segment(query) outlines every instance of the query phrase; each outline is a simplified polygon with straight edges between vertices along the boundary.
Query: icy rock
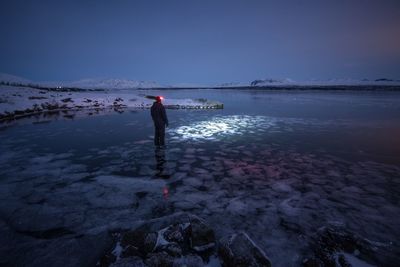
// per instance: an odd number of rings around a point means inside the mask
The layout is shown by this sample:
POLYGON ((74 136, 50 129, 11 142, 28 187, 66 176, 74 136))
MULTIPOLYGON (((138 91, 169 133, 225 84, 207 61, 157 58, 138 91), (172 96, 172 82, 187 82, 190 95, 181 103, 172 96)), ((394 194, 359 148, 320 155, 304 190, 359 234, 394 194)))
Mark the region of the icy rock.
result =
POLYGON ((199 252, 207 250, 214 247, 215 245, 215 237, 214 232, 203 220, 196 216, 192 215, 191 214, 189 230, 191 241, 191 245, 194 250, 199 252))
POLYGON ((154 251, 158 236, 156 232, 169 226, 178 223, 187 221, 187 215, 183 213, 175 214, 159 218, 147 221, 122 234, 121 239, 121 245, 124 250, 123 255, 126 250, 126 252, 130 251, 132 253, 128 253, 124 256, 135 256, 137 255, 144 256, 148 253, 154 251))
POLYGON ((174 225, 170 227, 164 232, 164 237, 167 241, 171 242, 175 242, 180 243, 184 241, 184 237, 179 225, 174 225))
POLYGON ((133 229, 122 234, 119 238, 116 248, 120 245, 122 250, 121 257, 128 258, 137 256, 144 260, 145 266, 203 266, 205 265, 201 257, 195 254, 214 252, 215 242, 214 232, 203 220, 193 215, 185 213, 177 213, 171 215, 138 223, 133 229))
POLYGON ((316 266, 336 266, 345 267, 353 265, 347 260, 360 262, 365 266, 373 266, 359 259, 367 259, 377 266, 395 266, 396 259, 392 258, 390 253, 391 247, 387 245, 376 242, 372 242, 348 231, 345 228, 336 226, 330 226, 328 227, 324 227, 318 230, 315 236, 315 240, 311 245, 311 249, 315 255, 309 259, 305 259, 303 262, 303 266, 311 267, 316 266), (347 257, 343 255, 352 255, 347 257))
POLYGON ((270 261, 268 258, 260 248, 256 246, 254 242, 249 238, 247 234, 242 232, 238 234, 234 234, 228 237, 220 239, 219 254, 224 263, 224 266, 229 267, 246 267, 250 266, 255 267, 262 267, 260 266, 270 267, 271 265, 270 261))
POLYGON ((153 253, 149 254, 147 259, 145 261, 146 265, 150 267, 172 267, 173 265, 174 258, 169 255, 165 252, 160 252, 156 253, 153 253))

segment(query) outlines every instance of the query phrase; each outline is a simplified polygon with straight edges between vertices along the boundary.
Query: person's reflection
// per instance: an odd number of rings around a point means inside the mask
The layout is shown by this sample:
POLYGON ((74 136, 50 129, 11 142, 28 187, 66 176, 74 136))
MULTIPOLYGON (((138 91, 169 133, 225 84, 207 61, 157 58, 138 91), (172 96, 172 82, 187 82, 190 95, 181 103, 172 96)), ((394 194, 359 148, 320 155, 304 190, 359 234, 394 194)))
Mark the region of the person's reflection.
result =
POLYGON ((170 175, 166 173, 165 168, 166 159, 165 158, 165 149, 157 147, 155 150, 156 168, 156 172, 155 176, 161 178, 167 179, 170 178, 170 175))

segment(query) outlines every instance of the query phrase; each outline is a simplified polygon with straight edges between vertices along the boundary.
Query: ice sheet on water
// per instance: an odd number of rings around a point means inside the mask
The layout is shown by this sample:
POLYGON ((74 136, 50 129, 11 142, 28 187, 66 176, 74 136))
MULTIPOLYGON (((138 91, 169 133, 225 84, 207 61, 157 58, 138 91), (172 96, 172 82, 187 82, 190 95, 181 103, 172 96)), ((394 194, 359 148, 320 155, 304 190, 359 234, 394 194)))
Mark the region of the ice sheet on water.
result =
MULTIPOLYGON (((12 151, 15 144, 1 144, 0 171, 4 177, 0 186, 1 212, 16 222, 21 221, 24 230, 44 230, 62 226, 79 233, 129 226, 139 218, 143 219, 170 212, 170 206, 176 211, 189 210, 202 216, 213 226, 218 234, 222 235, 245 229, 266 251, 276 265, 288 266, 292 259, 283 260, 282 251, 297 256, 313 231, 329 221, 336 220, 352 230, 381 241, 397 239, 400 235, 398 228, 400 211, 395 193, 399 186, 398 177, 399 167, 372 162, 349 162, 340 158, 331 157, 327 151, 318 151, 317 156, 276 143, 265 144, 257 141, 238 145, 234 139, 221 138, 250 130, 256 134, 265 134, 256 127, 262 127, 262 118, 253 123, 254 116, 242 117, 247 126, 233 125, 239 118, 218 121, 233 127, 214 132, 210 138, 221 139, 210 147, 196 142, 180 142, 165 151, 166 167, 172 176, 169 180, 151 179, 155 172, 156 161, 154 150, 147 148, 152 139, 139 139, 139 143, 122 143, 114 146, 95 148, 76 158, 75 154, 37 153, 33 150, 12 151), (130 176, 114 175, 122 170, 130 170, 130 176), (88 167, 88 163, 78 160, 98 162, 93 170, 88 167), (169 189, 168 199, 164 199, 164 186, 169 189), (57 209, 39 209, 39 205, 51 206, 57 209), (55 219, 52 223, 45 223, 52 215, 55 219), (34 218, 34 224, 29 224, 30 215, 34 218), (22 165, 25 169, 17 170, 22 165)), ((277 120, 270 124, 267 117, 265 128, 282 127, 282 121, 277 120)), ((181 141, 182 135, 172 130, 171 135, 181 141)), ((205 129, 208 122, 196 124, 205 129)), ((300 125, 307 126, 301 121, 293 121, 300 125)), ((302 259, 295 259, 296 264, 302 259)))

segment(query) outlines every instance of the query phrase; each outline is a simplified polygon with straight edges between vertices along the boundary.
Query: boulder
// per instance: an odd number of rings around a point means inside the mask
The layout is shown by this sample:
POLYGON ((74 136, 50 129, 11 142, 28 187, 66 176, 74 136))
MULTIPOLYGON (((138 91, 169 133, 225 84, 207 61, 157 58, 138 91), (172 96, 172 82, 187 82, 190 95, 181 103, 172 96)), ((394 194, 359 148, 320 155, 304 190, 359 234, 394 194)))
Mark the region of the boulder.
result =
POLYGON ((124 258, 135 256, 141 256, 143 255, 139 248, 132 245, 128 245, 124 247, 122 247, 121 257, 124 258))
MULTIPOLYGON (((146 266, 161 266, 165 267, 172 266, 185 266, 189 267, 204 266, 203 258, 206 259, 211 253, 215 253, 215 240, 214 231, 201 219, 197 216, 185 213, 178 213, 176 214, 167 216, 138 223, 132 230, 125 232, 118 236, 118 241, 114 250, 120 251, 121 258, 118 257, 117 262, 123 259, 123 264, 133 257, 137 257, 141 258, 146 266)), ((112 258, 113 255, 109 255, 110 261, 116 258, 112 258)))
POLYGON ((176 258, 173 263, 173 267, 204 267, 205 265, 201 257, 197 255, 190 254, 179 258, 176 258))
POLYGON ((307 258, 303 262, 303 266, 307 267, 322 266, 334 266, 347 267, 351 265, 349 262, 356 261, 366 265, 389 266, 398 266, 398 260, 395 255, 400 253, 399 248, 389 246, 385 244, 377 242, 372 242, 356 234, 349 231, 345 228, 341 226, 330 225, 330 226, 320 228, 314 236, 309 249, 314 254, 307 258))
POLYGON ((183 230, 180 224, 175 224, 168 227, 168 228, 164 233, 164 237, 167 241, 171 242, 182 243, 184 240, 184 235, 183 230))
POLYGON ((175 243, 170 243, 162 248, 162 250, 166 251, 168 254, 174 257, 178 257, 182 255, 182 247, 175 243))
POLYGON ((152 232, 148 233, 146 227, 140 227, 132 231, 129 231, 123 234, 121 240, 121 245, 123 249, 123 257, 136 256, 144 256, 149 253, 154 251, 157 241, 157 233, 152 232))
POLYGON ((145 236, 144 243, 144 248, 143 248, 145 253, 149 253, 154 251, 157 241, 157 233, 149 233, 145 236))
POLYGON ((141 258, 137 257, 131 257, 127 258, 121 259, 117 261, 110 265, 110 267, 146 267, 146 266, 141 258))
POLYGON ((215 244, 215 237, 214 232, 203 220, 196 216, 192 215, 190 217, 190 224, 188 229, 189 235, 190 233, 191 246, 195 251, 200 252, 205 251, 209 249, 214 248, 215 244))
POLYGON ((162 252, 154 253, 150 253, 145 261, 145 264, 150 267, 171 267, 173 266, 174 258, 169 255, 165 252, 164 251, 162 252))
POLYGON ((270 261, 263 251, 252 241, 246 233, 242 232, 241 233, 232 235, 221 239, 218 252, 220 257, 223 261, 223 266, 228 267, 270 267, 271 265, 270 261))
POLYGON ((145 240, 148 234, 148 229, 144 225, 133 230, 127 232, 122 235, 121 241, 121 245, 123 249, 123 256, 127 257, 128 256, 143 256, 146 254, 145 245, 145 240))

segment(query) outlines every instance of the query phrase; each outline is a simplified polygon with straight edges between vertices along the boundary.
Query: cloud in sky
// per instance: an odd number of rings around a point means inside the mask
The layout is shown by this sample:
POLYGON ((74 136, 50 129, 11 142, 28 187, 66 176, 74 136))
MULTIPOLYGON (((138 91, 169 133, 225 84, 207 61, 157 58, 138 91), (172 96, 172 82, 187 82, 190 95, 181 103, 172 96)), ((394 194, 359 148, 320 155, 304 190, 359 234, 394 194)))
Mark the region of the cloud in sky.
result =
POLYGON ((303 79, 399 77, 400 61, 400 1, 363 1, 357 0, 339 1, 135 1, 19 1, 4 0, 0 4, 0 71, 20 75, 35 80, 69 80, 87 77, 116 77, 145 80, 153 80, 163 83, 215 83, 231 81, 246 81, 265 77, 303 79))

